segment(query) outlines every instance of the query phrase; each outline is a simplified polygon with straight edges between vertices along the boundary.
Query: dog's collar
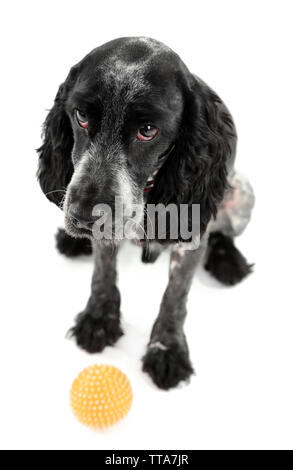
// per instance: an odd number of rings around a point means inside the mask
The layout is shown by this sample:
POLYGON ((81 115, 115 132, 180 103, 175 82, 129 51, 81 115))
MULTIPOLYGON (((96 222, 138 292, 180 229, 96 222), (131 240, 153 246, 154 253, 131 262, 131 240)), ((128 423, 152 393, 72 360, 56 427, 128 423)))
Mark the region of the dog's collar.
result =
POLYGON ((167 158, 173 150, 175 146, 174 143, 167 151, 160 156, 159 157, 154 171, 148 178, 144 189, 144 193, 146 193, 150 191, 153 188, 154 184, 155 177, 160 169, 163 165, 165 162, 167 158))

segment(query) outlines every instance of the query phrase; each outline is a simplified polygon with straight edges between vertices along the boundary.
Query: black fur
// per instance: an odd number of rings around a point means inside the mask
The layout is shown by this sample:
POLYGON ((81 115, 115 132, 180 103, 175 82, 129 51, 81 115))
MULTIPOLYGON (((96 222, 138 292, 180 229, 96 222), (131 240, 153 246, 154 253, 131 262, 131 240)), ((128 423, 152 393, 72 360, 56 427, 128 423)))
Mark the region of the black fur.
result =
POLYGON ((106 245, 96 246, 95 253, 95 268, 92 280, 92 290, 90 298, 84 311, 78 315, 75 326, 70 331, 71 336, 75 338, 78 345, 90 353, 101 352, 105 346, 114 344, 123 333, 120 324, 120 304, 121 302, 119 290, 116 286, 116 259, 117 251, 106 245))
POLYGON ((157 386, 162 389, 167 390, 176 386, 182 381, 187 380, 194 372, 193 368, 190 361, 188 353, 184 350, 181 349, 179 345, 176 343, 171 347, 165 350, 158 349, 158 348, 149 349, 147 353, 143 358, 143 371, 148 373, 157 386))
MULTIPOLYGON (((201 210, 200 228, 202 236, 212 216, 216 215, 218 205, 228 187, 227 170, 232 161, 235 148, 236 133, 232 118, 220 99, 206 84, 191 74, 178 57, 172 52, 163 50, 146 70, 144 80, 153 86, 155 92, 144 97, 142 87, 141 98, 136 97, 128 103, 123 98, 121 106, 126 106, 121 141, 127 150, 128 165, 136 179, 136 184, 142 189, 161 151, 175 144, 172 152, 157 174, 155 187, 148 194, 147 203, 154 204, 200 204, 201 210), (141 115, 152 115, 165 129, 157 143, 148 146, 148 154, 144 155, 146 146, 134 146, 124 142, 130 139, 133 126, 137 125, 137 119, 141 119, 141 115), (178 96, 178 102, 174 108, 172 101, 173 96, 178 96)), ((82 61, 72 68, 66 80, 60 87, 53 107, 49 113, 44 125, 44 143, 38 150, 40 159, 38 175, 42 189, 50 200, 60 205, 74 170, 72 160, 78 160, 80 154, 98 137, 103 122, 91 126, 87 137, 76 128, 74 110, 82 105, 86 110, 93 123, 99 122, 103 106, 95 96, 103 92, 105 103, 113 98, 115 90, 109 82, 104 83, 98 72, 100 60, 102 68, 106 55, 103 47, 95 50, 82 61), (78 91, 83 80, 87 80, 87 90, 78 91), (72 153, 74 142, 76 150, 72 153)), ((94 182, 90 179, 93 169, 89 168, 89 175, 84 176, 81 188, 71 188, 71 200, 79 199, 80 211, 84 214, 99 201, 105 202, 112 201, 114 196, 109 175, 113 173, 113 168, 108 169, 105 162, 100 178, 94 182)), ((121 54, 128 63, 133 63, 133 47, 121 47, 121 54)), ((159 239, 158 243, 172 243, 183 241, 179 234, 178 239, 171 239, 167 223, 166 240, 159 239)), ((109 42, 108 51, 117 50, 118 55, 123 39, 109 42)), ((113 123, 113 134, 109 138, 109 142, 116 140, 118 133, 113 123)), ((146 49, 137 44, 137 51, 146 54, 146 49)), ((125 90, 119 94, 128 93, 129 84, 125 81, 125 90)), ((75 236, 79 234, 71 225, 70 229, 75 236)), ((117 104, 111 115, 118 112, 117 104)), ((107 133, 110 125, 106 119, 107 133)))
POLYGON ((39 166, 37 175, 42 189, 48 199, 61 207, 64 196, 64 194, 73 174, 73 166, 71 158, 71 154, 73 145, 73 134, 70 122, 64 106, 65 95, 64 85, 61 85, 55 98, 54 106, 50 111, 45 121, 43 128, 43 132, 44 144, 38 149, 39 157, 39 166))
POLYGON ((105 311, 103 316, 96 318, 91 315, 87 312, 82 312, 77 318, 76 325, 69 330, 69 335, 74 336, 78 345, 90 353, 100 352, 108 345, 113 345, 123 334, 118 316, 110 317, 105 311))
POLYGON ((152 243, 149 244, 143 247, 142 252, 141 258, 142 262, 147 263, 153 263, 157 260, 160 255, 162 251, 162 249, 159 245, 152 243))
POLYGON ((252 272, 253 264, 248 264, 245 258, 235 246, 232 238, 224 235, 220 232, 215 232, 210 234, 209 241, 209 245, 207 253, 207 259, 205 265, 205 269, 211 273, 217 280, 226 285, 231 286, 236 284, 243 280, 246 276, 252 272))
MULTIPOLYGON (((200 224, 201 240, 198 249, 189 251, 175 244, 182 239, 179 231, 178 238, 172 238, 167 222, 165 239, 159 238, 155 229, 156 243, 151 243, 148 250, 144 248, 142 258, 143 262, 154 262, 166 244, 173 244, 169 274, 169 281, 161 303, 159 315, 152 332, 150 345, 143 359, 143 367, 159 387, 168 389, 189 378, 193 372, 183 328, 186 312, 186 302, 194 271, 206 251, 207 226, 214 216, 228 186, 228 176, 233 168, 237 137, 232 117, 223 102, 203 81, 191 74, 177 54, 159 42, 148 38, 120 38, 96 48, 70 70, 69 75, 59 89, 54 104, 44 124, 44 144, 38 149, 39 157, 38 176, 42 189, 48 198, 64 210, 66 235, 62 230, 57 233, 57 248, 66 255, 71 256, 90 252, 88 239, 92 241, 95 264, 90 298, 84 311, 79 315, 71 332, 79 346, 90 352, 100 352, 107 345, 112 345, 122 334, 120 323, 120 295, 116 283, 116 252, 109 243, 102 243, 93 237, 93 207, 98 203, 108 204, 113 214, 115 197, 127 193, 126 202, 131 212, 137 203, 146 219, 135 221, 147 227, 146 204, 174 204, 179 208, 181 204, 200 204, 200 224), (148 123, 157 130, 154 139, 147 141, 139 138, 139 130, 148 123), (148 192, 143 191, 150 175, 154 180, 154 187, 148 192), (168 155, 158 171, 158 163, 163 155, 168 155), (84 123, 78 118, 84 115, 84 123)), ((251 268, 235 247, 232 240, 215 233, 210 239, 210 250, 206 266, 218 279, 227 284, 233 284, 250 272, 251 268)), ((189 229, 193 226, 189 217, 189 229)))
POLYGON ((92 247, 91 243, 88 239, 78 238, 74 238, 70 236, 66 233, 64 229, 59 229, 55 236, 56 240, 56 246, 59 252, 64 255, 68 257, 75 257, 81 255, 90 255, 92 252, 92 247))
POLYGON ((156 184, 148 199, 148 203, 181 204, 200 204, 201 216, 201 234, 203 235, 211 218, 216 216, 218 206, 223 197, 225 191, 229 186, 227 180, 227 164, 232 154, 231 141, 237 136, 230 114, 218 107, 221 101, 216 94, 203 84, 194 79, 192 87, 188 90, 183 85, 184 101, 184 110, 180 127, 176 138, 174 150, 159 172, 156 178, 156 184))

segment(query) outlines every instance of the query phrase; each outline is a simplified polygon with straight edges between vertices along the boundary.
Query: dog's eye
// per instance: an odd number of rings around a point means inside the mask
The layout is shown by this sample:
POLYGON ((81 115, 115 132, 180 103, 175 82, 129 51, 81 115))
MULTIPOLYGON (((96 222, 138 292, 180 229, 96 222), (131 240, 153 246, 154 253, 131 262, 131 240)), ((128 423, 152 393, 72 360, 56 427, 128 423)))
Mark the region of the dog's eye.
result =
POLYGON ((88 120, 87 115, 80 111, 81 110, 76 109, 76 118, 79 125, 83 128, 88 128, 88 120))
POLYGON ((143 141, 149 141, 153 139, 156 136, 158 132, 158 128, 149 124, 145 124, 145 125, 138 129, 137 136, 138 140, 143 141))

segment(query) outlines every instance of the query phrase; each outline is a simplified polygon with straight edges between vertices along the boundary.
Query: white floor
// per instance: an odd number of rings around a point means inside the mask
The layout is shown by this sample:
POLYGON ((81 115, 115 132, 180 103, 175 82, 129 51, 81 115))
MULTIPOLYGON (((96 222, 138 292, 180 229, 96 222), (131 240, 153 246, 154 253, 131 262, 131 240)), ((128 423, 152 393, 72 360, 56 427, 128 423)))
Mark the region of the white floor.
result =
POLYGON ((112 449, 263 448, 292 446, 292 313, 283 294, 277 286, 283 273, 274 269, 272 274, 261 246, 255 244, 257 225, 256 221, 238 243, 250 261, 256 261, 255 271, 244 283, 232 288, 222 287, 201 269, 197 272, 189 297, 186 331, 196 375, 187 386, 168 392, 159 391, 141 370, 140 359, 144 352, 152 324, 157 314, 161 296, 167 281, 168 253, 164 253, 154 266, 140 263, 140 249, 126 241, 119 254, 119 283, 122 294, 123 323, 125 334, 114 347, 107 347, 102 354, 90 355, 77 348, 73 341, 65 339, 66 330, 73 324, 73 316, 83 308, 87 299, 92 268, 92 259, 68 260, 54 250, 53 227, 48 230, 47 220, 43 222, 38 238, 32 239, 30 245, 16 247, 22 253, 20 270, 15 266, 9 266, 15 277, 15 292, 10 291, 9 307, 2 317, 1 340, 3 409, 1 423, 4 428, 1 445, 10 448, 59 448, 112 449), (72 414, 69 403, 69 392, 72 381, 81 369, 94 363, 109 363, 120 367, 128 376, 133 386, 134 400, 131 412, 124 421, 105 432, 95 432, 78 423, 72 414))
POLYGON ((99 6, 93 1, 90 11, 72 0, 70 13, 66 4, 51 1, 46 4, 30 0, 26 2, 11 2, 5 6, 1 43, 5 45, 1 60, 6 64, 1 86, 1 222, 0 405, 0 447, 8 449, 190 449, 293 448, 292 297, 292 65, 289 59, 292 54, 291 2, 248 1, 241 5, 232 1, 185 2, 188 6, 178 8, 178 2, 157 2, 155 15, 149 7, 145 16, 141 15, 136 2, 130 0, 99 6), (217 90, 232 110, 239 131, 238 168, 248 175, 255 189, 257 202, 251 224, 237 243, 244 255, 255 264, 255 271, 244 283, 232 288, 222 287, 200 268, 196 274, 190 294, 185 328, 196 373, 189 385, 167 392, 159 391, 141 370, 141 361, 167 280, 168 256, 165 252, 154 266, 141 264, 139 248, 129 244, 123 246, 119 256, 119 283, 122 294, 122 309, 125 334, 114 347, 108 347, 102 354, 90 355, 77 348, 65 335, 75 316, 85 305, 89 294, 92 265, 91 259, 69 260, 57 254, 54 245, 54 232, 63 223, 62 213, 46 201, 35 179, 37 160, 34 150, 40 143, 40 125, 53 101, 57 88, 68 72, 69 67, 95 46, 115 37, 146 34, 162 40, 178 51, 190 68, 217 90), (75 421, 69 405, 69 393, 72 382, 81 369, 94 363, 109 363, 120 367, 130 379, 134 394, 133 409, 124 421, 105 432, 94 432, 75 421))

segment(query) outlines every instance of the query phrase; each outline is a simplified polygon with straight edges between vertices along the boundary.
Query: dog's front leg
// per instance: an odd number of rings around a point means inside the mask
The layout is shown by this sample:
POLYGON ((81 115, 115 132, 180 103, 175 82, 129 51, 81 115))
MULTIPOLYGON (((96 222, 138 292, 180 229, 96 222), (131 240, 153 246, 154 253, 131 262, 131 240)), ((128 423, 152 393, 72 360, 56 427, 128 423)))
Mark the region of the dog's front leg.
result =
POLYGON ((79 314, 76 320, 76 324, 71 330, 72 335, 75 336, 78 345, 89 352, 93 353, 102 351, 106 345, 111 345, 123 334, 120 325, 120 294, 116 284, 116 265, 117 249, 112 246, 94 241, 93 248, 95 264, 91 287, 91 294, 86 307, 84 311, 79 314))
POLYGON ((183 329, 183 326, 186 315, 186 302, 195 269, 204 254, 206 247, 206 237, 203 237, 200 245, 197 250, 188 250, 184 249, 184 245, 173 247, 170 260, 169 281, 162 300, 159 315, 153 327, 150 340, 146 354, 143 359, 143 370, 149 373, 155 384, 163 389, 168 389, 177 385, 180 381, 185 380, 193 373, 193 369, 189 357, 188 347, 183 329))

